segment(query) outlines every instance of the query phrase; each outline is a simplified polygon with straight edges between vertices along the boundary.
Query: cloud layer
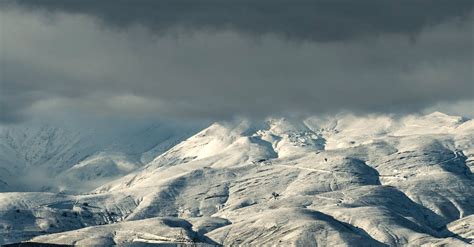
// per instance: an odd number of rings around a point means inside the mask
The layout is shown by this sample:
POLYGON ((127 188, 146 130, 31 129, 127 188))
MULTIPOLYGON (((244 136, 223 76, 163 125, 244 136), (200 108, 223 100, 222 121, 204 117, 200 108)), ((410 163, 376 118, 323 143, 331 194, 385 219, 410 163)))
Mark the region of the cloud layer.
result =
POLYGON ((20 6, 24 9, 52 13, 81 14, 93 17, 108 27, 121 28, 137 25, 145 26, 155 33, 172 31, 178 28, 183 28, 187 31, 220 30, 231 30, 252 35, 275 34, 293 39, 304 39, 318 41, 334 41, 351 39, 356 37, 377 35, 390 33, 395 34, 407 34, 414 35, 428 26, 435 25, 453 18, 465 17, 471 11, 474 4, 469 0, 458 0, 453 3, 449 3, 444 0, 364 0, 360 1, 340 0, 297 0, 293 1, 283 0, 171 0, 158 1, 152 0, 136 0, 131 5, 129 0, 75 1, 51 0, 26 0, 16 1, 6 0, 5 6, 20 6))
POLYGON ((106 1, 26 1, 18 2, 6 1, 1 6, 1 48, 0 121, 10 122, 43 112, 66 111, 80 111, 118 115, 157 115, 192 118, 226 118, 238 115, 258 116, 291 112, 319 114, 343 110, 362 111, 416 111, 430 106, 459 101, 468 102, 473 101, 473 26, 472 1, 457 1, 451 4, 444 1, 409 1, 361 1, 321 1, 313 2, 257 1, 205 1, 201 3, 185 1, 140 1, 132 5, 116 0, 113 4, 106 1))

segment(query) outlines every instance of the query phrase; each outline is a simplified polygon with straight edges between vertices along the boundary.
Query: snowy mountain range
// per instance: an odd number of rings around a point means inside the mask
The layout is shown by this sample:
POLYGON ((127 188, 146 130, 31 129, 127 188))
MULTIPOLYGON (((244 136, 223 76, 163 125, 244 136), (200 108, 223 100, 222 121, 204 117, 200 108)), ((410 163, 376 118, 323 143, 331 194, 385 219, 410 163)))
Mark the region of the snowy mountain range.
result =
POLYGON ((172 124, 146 125, 130 130, 126 128, 120 137, 92 129, 72 129, 35 123, 3 128, 0 133, 0 194, 0 244, 24 242, 76 245, 115 245, 170 244, 280 246, 444 246, 471 246, 474 242, 474 120, 436 112, 428 115, 411 115, 399 117, 381 115, 357 116, 345 114, 329 117, 285 118, 271 118, 264 120, 237 120, 214 123, 204 128, 176 126, 172 124))

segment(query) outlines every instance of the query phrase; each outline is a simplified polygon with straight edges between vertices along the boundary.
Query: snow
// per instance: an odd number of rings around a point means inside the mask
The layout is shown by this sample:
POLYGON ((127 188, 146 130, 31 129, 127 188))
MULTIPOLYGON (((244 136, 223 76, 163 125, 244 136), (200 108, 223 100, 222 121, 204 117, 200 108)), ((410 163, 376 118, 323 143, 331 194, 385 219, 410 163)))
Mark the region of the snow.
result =
POLYGON ((32 192, 26 193, 0 193, 0 244, 22 241, 63 244, 106 245, 114 244, 127 245, 134 243, 224 245, 294 245, 298 246, 319 245, 353 246, 362 243, 372 246, 438 245, 467 246, 473 244, 474 182, 472 171, 474 152, 474 120, 437 113, 424 116, 414 115, 401 117, 372 115, 363 117, 351 115, 338 115, 333 117, 285 118, 271 118, 262 122, 247 120, 215 123, 164 152, 158 154, 144 166, 136 166, 133 157, 125 152, 99 151, 61 171, 62 176, 74 184, 86 181, 98 181, 98 172, 116 180, 97 182, 98 187, 82 194, 32 192))
POLYGON ((80 192, 89 191, 107 182, 111 181, 129 173, 144 165, 157 156, 196 132, 196 127, 166 123, 158 123, 135 125, 120 127, 115 126, 91 128, 87 126, 81 127, 73 127, 63 123, 38 121, 32 121, 19 124, 0 127, 0 191, 61 191, 80 192))

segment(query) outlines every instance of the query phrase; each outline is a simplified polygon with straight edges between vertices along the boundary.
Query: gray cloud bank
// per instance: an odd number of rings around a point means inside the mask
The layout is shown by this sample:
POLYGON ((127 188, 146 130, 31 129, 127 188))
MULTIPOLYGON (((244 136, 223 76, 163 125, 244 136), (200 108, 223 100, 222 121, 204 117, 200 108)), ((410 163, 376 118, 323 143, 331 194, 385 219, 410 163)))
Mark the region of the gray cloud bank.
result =
POLYGON ((201 118, 225 118, 237 115, 258 116, 291 112, 319 114, 342 110, 363 111, 414 111, 447 102, 472 102, 474 89, 473 60, 473 1, 221 1, 30 1, 21 1, 4 1, 0 4, 1 10, 0 48, 1 54, 0 121, 13 122, 32 115, 58 111, 81 111, 117 115, 153 114, 174 117, 201 118))
POLYGON ((458 0, 454 1, 436 0, 361 0, 357 1, 349 0, 200 0, 164 0, 160 1, 150 0, 136 0, 132 2, 125 0, 78 1, 74 0, 26 0, 16 1, 6 0, 5 5, 18 5, 26 9, 53 13, 62 12, 70 14, 84 14, 96 18, 109 27, 121 28, 137 24, 145 26, 156 32, 165 32, 178 28, 184 28, 188 31, 205 30, 232 30, 253 35, 259 35, 271 33, 294 39, 303 39, 321 41, 329 41, 346 40, 356 37, 389 33, 414 35, 428 26, 437 24, 452 18, 466 17, 472 9, 474 3, 470 0, 458 0))

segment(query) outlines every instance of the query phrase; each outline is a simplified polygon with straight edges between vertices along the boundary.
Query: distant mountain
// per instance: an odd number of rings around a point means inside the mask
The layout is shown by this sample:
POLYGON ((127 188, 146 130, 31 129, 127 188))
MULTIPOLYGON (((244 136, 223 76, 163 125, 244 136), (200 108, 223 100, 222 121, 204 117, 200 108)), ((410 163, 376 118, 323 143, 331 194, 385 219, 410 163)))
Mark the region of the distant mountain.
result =
MULTIPOLYGON (((439 113, 424 116, 412 115, 403 117, 338 115, 333 117, 287 118, 275 118, 260 122, 249 120, 215 123, 160 154, 145 165, 88 193, 77 195, 62 193, 0 193, 0 235, 5 243, 27 240, 40 243, 99 245, 163 244, 196 243, 203 245, 273 245, 372 246, 441 245, 470 246, 473 242, 474 225, 472 218, 474 211, 474 120, 439 113)), ((86 182, 91 170, 123 175, 129 171, 124 158, 99 154, 92 158, 84 159, 61 171, 57 176, 67 176, 71 172, 86 182), (90 170, 80 170, 85 166, 91 166, 90 170)))
POLYGON ((92 128, 88 127, 71 127, 64 123, 35 122, 24 123, 17 125, 0 127, 0 191, 66 191, 79 192, 93 189, 106 182, 120 177, 142 166, 158 155, 164 152, 184 139, 198 131, 199 126, 176 125, 169 123, 153 123, 119 127, 115 126, 110 129, 103 127, 92 128))

